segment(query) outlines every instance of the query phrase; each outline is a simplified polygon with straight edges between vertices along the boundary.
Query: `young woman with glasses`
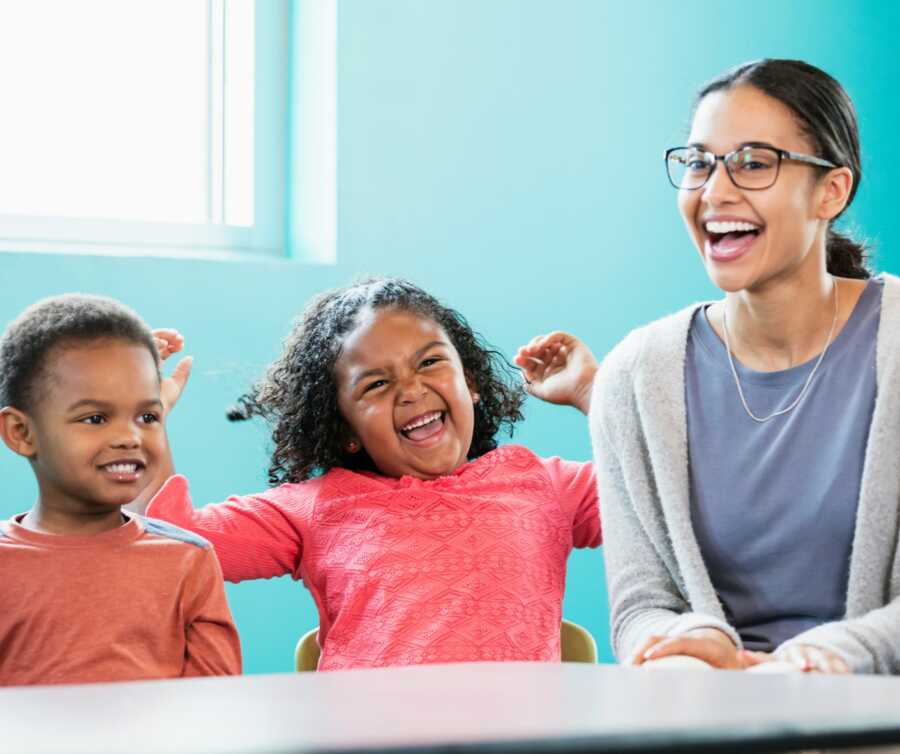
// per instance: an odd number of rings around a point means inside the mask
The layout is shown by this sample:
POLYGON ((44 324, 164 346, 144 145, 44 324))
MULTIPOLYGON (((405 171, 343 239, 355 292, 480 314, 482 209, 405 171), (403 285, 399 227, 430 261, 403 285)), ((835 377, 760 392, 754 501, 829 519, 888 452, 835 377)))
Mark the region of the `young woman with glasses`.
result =
POLYGON ((689 656, 719 668, 744 668, 777 660, 785 667, 826 672, 900 673, 900 553, 898 547, 900 428, 900 279, 869 276, 863 246, 836 231, 833 225, 853 200, 861 179, 859 138, 853 104, 839 83, 821 70, 796 60, 761 60, 732 69, 699 92, 687 146, 667 150, 664 160, 684 222, 712 281, 726 294, 716 303, 693 306, 630 334, 605 360, 594 381, 596 362, 579 340, 559 332, 536 338, 517 355, 533 395, 589 411, 599 479, 614 646, 618 657, 638 665, 675 656, 689 656))

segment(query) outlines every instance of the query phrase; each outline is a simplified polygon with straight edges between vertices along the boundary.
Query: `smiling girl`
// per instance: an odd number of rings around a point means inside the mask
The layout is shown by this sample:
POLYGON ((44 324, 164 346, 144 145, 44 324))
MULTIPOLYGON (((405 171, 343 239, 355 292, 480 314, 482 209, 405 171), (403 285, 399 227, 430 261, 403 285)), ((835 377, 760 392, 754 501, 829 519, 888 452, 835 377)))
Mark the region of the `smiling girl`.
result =
MULTIPOLYGON (((854 106, 840 84, 821 70, 797 60, 761 60, 732 69, 700 90, 687 146, 666 151, 668 179, 678 191, 678 207, 706 271, 725 296, 715 303, 696 305, 632 333, 607 357, 596 379, 590 403, 591 426, 604 509, 614 646, 618 657, 639 664, 676 655, 694 657, 717 667, 736 668, 776 659, 806 671, 899 673, 900 665, 900 553, 898 543, 900 421, 900 281, 890 276, 870 278, 862 246, 835 231, 834 224, 853 199, 861 181, 860 150, 854 106)), ((552 386, 556 378, 589 386, 596 369, 576 339, 557 333, 534 340, 516 359, 529 369, 535 395, 587 408, 588 403, 552 386), (528 366, 555 353, 559 357, 552 371, 528 366)))
MULTIPOLYGON (((265 378, 231 415, 235 420, 261 414, 272 423, 274 447, 269 490, 194 510, 181 477, 170 478, 152 501, 147 513, 203 534, 215 546, 226 580, 237 581, 290 574, 308 587, 319 609, 320 670, 479 660, 559 660, 561 608, 567 557, 573 547, 597 547, 601 534, 593 464, 540 458, 521 446, 497 447, 497 431, 518 421, 524 396, 518 379, 506 371, 501 356, 487 348, 461 316, 412 284, 396 279, 376 279, 323 294, 310 303, 265 378)), ((182 346, 177 334, 164 334, 164 355, 182 346)), ((178 396, 169 381, 167 406, 178 396)))

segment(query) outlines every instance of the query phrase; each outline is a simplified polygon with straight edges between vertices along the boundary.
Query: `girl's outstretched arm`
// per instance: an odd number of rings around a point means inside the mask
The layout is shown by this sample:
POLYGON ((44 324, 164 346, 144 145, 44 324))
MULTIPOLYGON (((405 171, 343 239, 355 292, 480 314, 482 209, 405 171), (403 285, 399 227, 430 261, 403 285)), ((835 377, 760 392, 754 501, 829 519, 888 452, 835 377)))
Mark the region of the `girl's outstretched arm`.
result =
MULTIPOLYGON (((159 460, 155 473, 139 496, 124 508, 133 512, 143 515, 150 501, 166 480, 175 473, 175 469, 170 447, 167 440, 164 454, 159 460)), ((190 355, 178 361, 170 376, 161 378, 160 395, 163 406, 165 420, 180 397, 189 378, 193 359, 190 355)), ((183 349, 184 340, 178 331, 170 329, 153 330, 161 361, 165 361, 169 356, 183 349)))
POLYGON ((598 369, 598 363, 589 348, 574 335, 558 331, 533 338, 527 345, 520 347, 513 361, 522 369, 528 392, 538 398, 551 403, 574 406, 587 415, 590 408, 591 388, 598 369))

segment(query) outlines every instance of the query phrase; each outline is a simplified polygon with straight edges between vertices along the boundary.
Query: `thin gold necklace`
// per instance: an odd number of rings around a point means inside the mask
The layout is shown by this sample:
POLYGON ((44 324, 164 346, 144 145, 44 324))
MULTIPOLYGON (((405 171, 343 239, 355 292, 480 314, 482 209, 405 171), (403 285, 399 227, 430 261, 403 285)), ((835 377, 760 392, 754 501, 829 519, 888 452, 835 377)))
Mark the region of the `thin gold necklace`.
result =
POLYGON ((751 411, 746 400, 735 366, 730 345, 730 341, 727 320, 727 305, 723 305, 723 327, 728 358, 731 370, 741 402, 746 412, 751 419, 759 423, 768 421, 775 417, 785 414, 793 410, 803 399, 831 344, 838 317, 838 280, 832 276, 834 311, 831 325, 825 345, 814 367, 807 378, 798 396, 789 406, 764 417, 758 417, 751 411))

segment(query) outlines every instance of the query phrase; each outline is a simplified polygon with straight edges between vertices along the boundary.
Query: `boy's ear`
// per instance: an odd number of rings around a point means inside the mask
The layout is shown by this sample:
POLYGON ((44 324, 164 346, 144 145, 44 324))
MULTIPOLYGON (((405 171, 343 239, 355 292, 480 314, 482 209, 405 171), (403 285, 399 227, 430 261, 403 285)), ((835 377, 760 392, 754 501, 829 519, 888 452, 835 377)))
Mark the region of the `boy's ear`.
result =
POLYGON ((0 410, 0 436, 5 444, 14 452, 28 458, 33 458, 36 453, 36 448, 32 421, 28 415, 18 409, 7 405, 0 410))

